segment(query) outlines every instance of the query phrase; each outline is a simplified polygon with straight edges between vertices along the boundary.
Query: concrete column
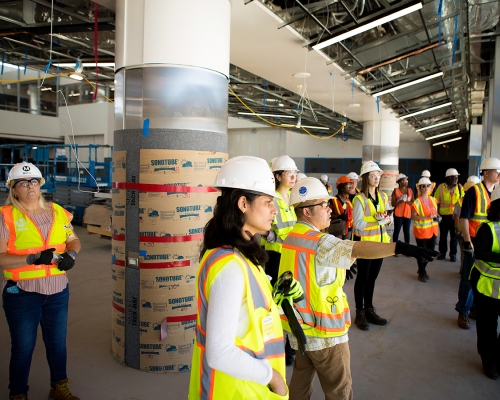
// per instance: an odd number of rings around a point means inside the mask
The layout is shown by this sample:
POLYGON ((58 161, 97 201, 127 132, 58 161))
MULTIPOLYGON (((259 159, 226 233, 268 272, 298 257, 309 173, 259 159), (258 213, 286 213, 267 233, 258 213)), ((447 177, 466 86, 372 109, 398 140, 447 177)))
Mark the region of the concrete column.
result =
POLYGON ((113 354, 117 360, 131 367, 153 372, 176 372, 189 370, 196 313, 195 286, 199 247, 204 226, 211 215, 217 194, 210 187, 219 168, 227 158, 227 110, 229 63, 230 0, 207 0, 202 2, 194 0, 124 0, 116 3, 116 36, 115 117, 113 173, 113 280, 124 281, 124 289, 118 285, 113 290, 113 354))
POLYGON ((37 84, 29 84, 28 88, 29 92, 30 104, 30 113, 33 114, 39 114, 40 103, 39 90, 37 86, 37 84))
POLYGON ((386 120, 380 121, 366 121, 363 125, 363 153, 362 158, 363 162, 370 160, 378 162, 382 170, 397 170, 399 162, 399 154, 400 122, 397 120, 394 121, 386 120))
POLYGON ((488 108, 488 112, 486 122, 486 139, 483 144, 483 157, 500 157, 500 113, 497 111, 500 106, 500 38, 498 35, 495 40, 495 54, 493 78, 490 80, 489 85, 488 104, 484 106, 488 108))
POLYGON ((470 127, 469 150, 469 161, 468 176, 474 175, 478 175, 481 160, 482 148, 482 142, 483 126, 476 124, 471 124, 470 127))

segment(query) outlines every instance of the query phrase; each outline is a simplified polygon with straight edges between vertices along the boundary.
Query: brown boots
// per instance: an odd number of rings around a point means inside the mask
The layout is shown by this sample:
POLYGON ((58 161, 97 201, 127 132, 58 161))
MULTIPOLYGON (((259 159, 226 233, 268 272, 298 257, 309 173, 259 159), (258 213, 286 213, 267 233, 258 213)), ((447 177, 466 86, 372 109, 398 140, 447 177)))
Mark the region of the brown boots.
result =
POLYGON ((364 331, 369 331, 369 326, 368 322, 378 325, 383 326, 387 324, 387 320, 377 315, 374 307, 371 307, 365 310, 360 309, 356 309, 356 315, 354 323, 356 324, 358 328, 364 331))
POLYGON ((366 316, 365 310, 361 309, 356 309, 356 315, 354 323, 355 323, 360 330, 367 331, 369 330, 369 325, 367 321, 366 316))
POLYGON ((81 400, 77 397, 72 395, 70 390, 68 386, 68 379, 66 378, 58 383, 55 387, 51 389, 49 395, 48 400, 81 400))

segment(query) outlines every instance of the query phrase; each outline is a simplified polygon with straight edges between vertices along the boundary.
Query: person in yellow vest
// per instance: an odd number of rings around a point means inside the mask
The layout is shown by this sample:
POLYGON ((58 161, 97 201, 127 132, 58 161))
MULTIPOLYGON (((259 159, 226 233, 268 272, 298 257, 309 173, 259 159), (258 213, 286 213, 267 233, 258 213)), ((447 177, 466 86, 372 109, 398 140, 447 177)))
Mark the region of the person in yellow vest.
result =
POLYGON ((446 171, 446 182, 440 184, 437 188, 435 194, 435 198, 439 205, 438 212, 442 218, 439 224, 439 234, 440 238, 439 243, 439 249, 440 255, 437 260, 443 260, 445 257, 448 249, 447 246, 447 238, 449 232, 450 240, 450 261, 456 262, 457 246, 457 241, 455 229, 455 222, 453 216, 453 212, 457 203, 461 205, 465 193, 462 185, 458 183, 459 172, 453 168, 451 168, 446 171))
MULTIPOLYGON (((374 161, 368 161, 362 165, 360 176, 362 180, 361 193, 353 199, 353 237, 355 241, 363 241, 382 243, 390 243, 390 238, 386 230, 387 226, 392 223, 392 217, 387 213, 388 201, 388 195, 378 190, 382 171, 374 161)), ((377 314, 373 304, 373 298, 375 282, 381 269, 383 258, 373 258, 367 259, 361 258, 357 260, 358 272, 354 287, 356 314, 355 323, 359 329, 366 331, 370 328, 368 322, 378 325, 386 325, 388 321, 377 314)))
POLYGON ((66 370, 67 351, 66 342, 69 292, 66 271, 74 266, 77 255, 81 248, 81 244, 71 225, 72 215, 62 207, 54 203, 45 202, 40 188, 45 182, 39 169, 31 163, 23 162, 13 166, 9 172, 6 185, 10 190, 5 206, 0 207, 0 266, 3 272, 3 305, 11 337, 11 355, 9 373, 9 399, 27 399, 28 388, 28 378, 39 325, 41 326, 46 350, 50 373, 50 385, 49 400, 79 400, 69 391, 66 370))
MULTIPOLYGON (((330 196, 320 181, 316 178, 309 177, 302 180, 291 190, 291 203, 296 209, 298 221, 283 243, 279 274, 291 271, 304 290, 304 299, 295 303, 297 315, 307 338, 304 354, 297 352, 289 388, 291 400, 309 400, 312 394, 313 380, 317 372, 326 399, 353 399, 348 332, 351 323, 350 309, 343 288, 346 279, 352 279, 355 271, 351 266, 356 258, 375 259, 391 256, 398 253, 413 257, 422 257, 430 261, 438 254, 401 242, 394 243, 356 242, 342 239, 320 231, 329 226, 332 211, 329 205, 330 196)), ((291 332, 287 318, 282 314, 283 327, 287 332, 291 332)), ((297 338, 290 336, 292 347, 298 349, 297 338)))
POLYGON ((329 179, 328 175, 324 174, 322 176, 321 174, 320 180, 327 190, 327 191, 331 196, 332 192, 332 186, 328 184, 329 179))
POLYGON ((358 185, 359 177, 355 172, 351 172, 347 174, 347 176, 351 181, 352 182, 351 185, 350 195, 351 203, 352 201, 356 195, 360 194, 360 189, 356 186, 358 185))
MULTIPOLYGON (((417 246, 434 251, 438 233, 438 222, 439 218, 436 199, 428 194, 431 188, 431 181, 427 178, 421 178, 418 183, 419 190, 420 194, 414 202, 412 206, 412 218, 414 222, 413 232, 417 242, 417 246)), ((417 260, 418 264, 418 280, 426 283, 429 278, 426 269, 427 263, 425 260, 417 260)))
POLYGON ((338 194, 332 198, 331 204, 332 206, 332 219, 337 218, 342 219, 345 223, 345 230, 342 234, 342 239, 350 239, 352 235, 353 218, 352 214, 353 206, 349 196, 351 187, 351 180, 346 176, 341 176, 336 183, 338 194))
POLYGON ((277 307, 273 301, 270 282, 262 267, 269 257, 255 237, 257 233, 264 234, 269 231, 278 211, 273 201, 276 196, 274 178, 265 160, 249 156, 238 156, 230 159, 223 165, 216 178, 214 188, 221 190, 212 218, 205 227, 197 284, 198 310, 188 400, 219 399, 288 399, 283 332, 277 307))
POLYGON ((483 368, 485 375, 494 380, 498 379, 500 366, 500 335, 498 335, 498 318, 500 314, 500 247, 499 243, 500 231, 500 187, 491 192, 491 203, 487 213, 488 220, 482 223, 477 230, 474 251, 476 259, 471 270, 470 277, 471 285, 473 290, 476 309, 477 349, 482 361, 483 368))
POLYGON ((407 176, 403 174, 399 174, 396 179, 398 186, 392 193, 391 204, 394 208, 394 223, 393 242, 398 242, 401 227, 403 228, 404 242, 410 243, 411 210, 411 209, 414 198, 412 189, 408 187, 408 180, 407 176))
POLYGON ((473 307, 474 301, 473 293, 469 279, 470 272, 475 260, 473 250, 477 243, 475 239, 477 229, 481 223, 487 221, 487 210, 490 204, 490 196, 495 184, 499 183, 500 175, 500 160, 496 158, 485 158, 480 165, 480 173, 483 179, 482 182, 477 184, 468 190, 464 197, 460 214, 460 227, 463 237, 463 246, 464 256, 462 262, 460 283, 458 293, 458 301, 455 308, 458 313, 458 326, 463 329, 470 329, 469 312, 475 312, 473 307))

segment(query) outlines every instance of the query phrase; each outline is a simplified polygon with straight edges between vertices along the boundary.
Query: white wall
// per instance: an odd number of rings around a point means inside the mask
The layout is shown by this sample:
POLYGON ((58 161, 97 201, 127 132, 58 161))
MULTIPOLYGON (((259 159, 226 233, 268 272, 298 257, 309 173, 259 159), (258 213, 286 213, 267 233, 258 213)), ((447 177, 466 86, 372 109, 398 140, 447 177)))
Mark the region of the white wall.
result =
POLYGON ((286 154, 286 130, 275 128, 246 128, 244 129, 230 129, 228 132, 228 147, 229 157, 241 155, 249 155, 263 158, 268 161, 280 155, 286 154))
POLYGON ((59 130, 59 122, 57 117, 53 117, 37 115, 0 110, 0 136, 3 137, 12 138, 13 136, 17 137, 21 140, 37 140, 58 141, 62 141, 62 135, 59 130))
POLYGON ((431 148, 430 144, 426 141, 415 141, 411 142, 400 142, 399 151, 399 158, 418 159, 431 159, 431 148))

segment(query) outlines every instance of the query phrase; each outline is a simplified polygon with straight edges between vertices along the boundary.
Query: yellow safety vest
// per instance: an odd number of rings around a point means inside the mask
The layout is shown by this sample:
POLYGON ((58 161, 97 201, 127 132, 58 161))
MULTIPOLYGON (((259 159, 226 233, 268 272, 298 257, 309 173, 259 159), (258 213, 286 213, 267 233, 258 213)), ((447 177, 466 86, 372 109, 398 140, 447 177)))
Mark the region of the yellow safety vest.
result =
MULTIPOLYGON (((7 253, 15 255, 25 255, 34 254, 50 248, 55 248, 55 253, 61 253, 65 251, 66 247, 67 233, 71 231, 70 224, 73 215, 57 204, 51 202, 53 219, 52 226, 48 235, 48 239, 44 240, 43 235, 30 217, 15 207, 11 206, 6 206, 0 207, 0 212, 3 214, 5 223, 9 231, 10 236, 7 246, 7 253)), ((56 264, 46 265, 32 265, 23 266, 19 268, 7 269, 4 270, 4 278, 17 281, 21 280, 38 279, 50 276, 66 274, 58 269, 56 264)))
MULTIPOLYGON (((497 299, 500 299, 500 264, 482 261, 476 258, 473 268, 476 268, 481 274, 477 284, 477 290, 484 295, 490 297, 497 299)), ((500 234, 500 222, 486 222, 484 224, 489 226, 492 234, 493 240, 492 252, 496 253, 500 253, 500 247, 498 238, 500 234)))
POLYGON ((470 237, 475 237, 478 228, 480 224, 487 221, 487 210, 490 204, 490 198, 488 193, 485 187, 482 182, 473 186, 473 187, 476 192, 476 201, 475 210, 473 216, 469 220, 469 231, 470 237))
MULTIPOLYGON (((342 288, 345 281, 345 269, 336 269, 336 276, 334 282, 325 282, 322 268, 317 269, 315 265, 315 259, 320 240, 324 233, 315 230, 308 224, 301 222, 297 222, 285 241, 283 245, 279 271, 279 275, 286 271, 293 271, 294 278, 299 281, 303 288, 305 299, 294 304, 299 314, 298 319, 304 329, 304 333, 308 336, 325 338, 326 337, 337 337, 346 334, 351 324, 350 312, 346 296, 342 288)), ((282 314, 283 329, 291 333, 287 318, 282 314)))
POLYGON ((450 197, 450 192, 446 184, 442 182, 436 191, 435 197, 439 204, 438 213, 441 215, 452 215, 454 210, 455 204, 458 203, 461 207, 465 193, 461 184, 458 184, 456 189, 453 191, 453 195, 450 197))
MULTIPOLYGON (((430 239, 433 235, 438 236, 439 230, 438 223, 431 218, 427 218, 423 220, 414 220, 414 226, 413 230, 415 238, 420 239, 430 239)), ((417 198, 412 205, 416 212, 418 216, 428 216, 437 213, 437 204, 435 198, 429 195, 430 204, 430 208, 424 207, 424 203, 422 202, 421 197, 417 198)))
POLYGON ((198 312, 188 399, 192 400, 261 399, 288 399, 288 395, 282 396, 272 393, 268 387, 251 381, 237 379, 223 372, 213 369, 208 365, 205 352, 207 323, 207 314, 211 287, 218 273, 231 261, 237 261, 240 266, 245 278, 245 286, 246 300, 249 316, 249 328, 243 337, 236 337, 234 344, 253 358, 268 360, 272 368, 277 370, 286 382, 284 346, 284 338, 277 306, 273 302, 269 280, 261 268, 257 267, 238 251, 232 248, 217 248, 206 251, 200 263, 197 284, 197 294, 198 312))
MULTIPOLYGON (((364 193, 362 193, 356 196, 353 201, 353 206, 355 207, 357 201, 363 209, 364 215, 363 220, 367 222, 378 222, 374 216, 377 212, 383 213, 387 210, 388 197, 385 193, 377 191, 378 201, 378 209, 376 209, 371 200, 368 200, 364 193)), ((390 237, 386 231, 386 226, 374 225, 372 226, 367 226, 362 230, 356 229, 356 227, 353 228, 354 234, 360 237, 362 241, 367 241, 389 243, 390 241, 390 237)))
POLYGON ((273 251, 281 253, 282 244, 288 234, 292 229, 297 219, 293 206, 287 204, 280 193, 276 191, 278 197, 274 199, 274 204, 278 210, 278 211, 272 224, 271 229, 275 233, 276 237, 275 242, 270 243, 262 239, 262 243, 264 246, 266 251, 273 251))

